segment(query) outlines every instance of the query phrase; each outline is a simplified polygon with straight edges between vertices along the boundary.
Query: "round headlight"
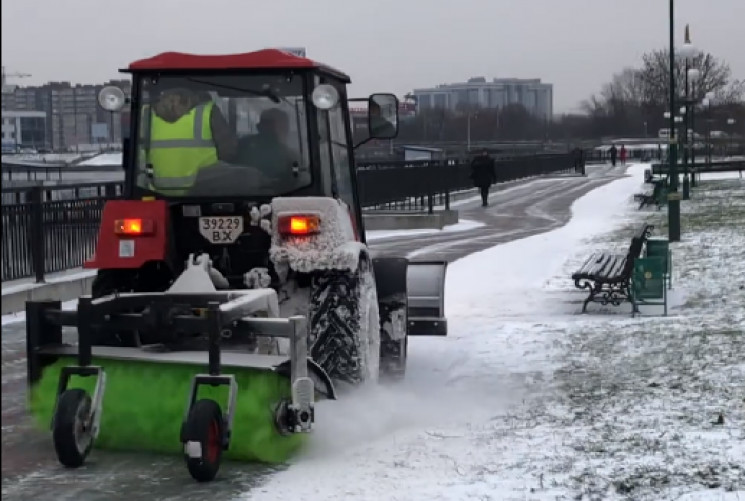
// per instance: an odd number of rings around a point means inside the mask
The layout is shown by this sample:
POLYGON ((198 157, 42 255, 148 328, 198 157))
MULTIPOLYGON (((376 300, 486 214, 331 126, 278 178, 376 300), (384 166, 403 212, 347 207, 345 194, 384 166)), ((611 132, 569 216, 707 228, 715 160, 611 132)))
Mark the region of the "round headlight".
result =
POLYGON ((314 89, 312 93, 312 101, 317 108, 324 110, 330 109, 337 105, 339 101, 339 94, 334 86, 327 84, 321 84, 314 89))
POLYGON ((98 98, 98 104, 105 110, 111 112, 119 111, 124 106, 126 101, 126 97, 123 90, 115 86, 108 86, 101 89, 98 98))

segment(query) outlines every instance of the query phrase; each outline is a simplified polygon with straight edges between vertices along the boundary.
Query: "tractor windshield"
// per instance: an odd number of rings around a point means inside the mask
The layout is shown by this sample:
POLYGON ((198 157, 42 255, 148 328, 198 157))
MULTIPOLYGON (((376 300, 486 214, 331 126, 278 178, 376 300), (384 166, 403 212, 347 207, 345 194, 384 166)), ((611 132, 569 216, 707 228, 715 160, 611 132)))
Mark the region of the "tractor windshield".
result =
POLYGON ((311 183, 306 114, 302 77, 290 74, 243 75, 141 76, 136 155, 137 185, 141 188, 171 197, 232 196, 275 196, 290 193, 311 183))

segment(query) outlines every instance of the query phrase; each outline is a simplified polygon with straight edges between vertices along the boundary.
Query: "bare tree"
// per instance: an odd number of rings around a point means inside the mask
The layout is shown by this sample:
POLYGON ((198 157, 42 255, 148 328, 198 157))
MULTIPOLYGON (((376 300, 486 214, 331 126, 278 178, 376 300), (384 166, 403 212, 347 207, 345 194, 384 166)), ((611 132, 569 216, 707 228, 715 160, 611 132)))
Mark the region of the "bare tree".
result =
MULTIPOLYGON (((737 81, 730 82, 731 70, 728 64, 710 54, 700 54, 690 61, 690 67, 699 69, 701 74, 699 80, 696 84, 696 94, 700 96, 713 91, 726 101, 733 102, 743 99, 743 84, 737 81)), ((644 92, 644 97, 647 103, 661 105, 666 104, 669 100, 670 83, 669 72, 669 51, 665 49, 654 51, 643 56, 643 67, 639 70, 644 92)), ((676 57, 674 72, 676 83, 677 94, 682 95, 684 91, 685 79, 685 59, 676 57)))

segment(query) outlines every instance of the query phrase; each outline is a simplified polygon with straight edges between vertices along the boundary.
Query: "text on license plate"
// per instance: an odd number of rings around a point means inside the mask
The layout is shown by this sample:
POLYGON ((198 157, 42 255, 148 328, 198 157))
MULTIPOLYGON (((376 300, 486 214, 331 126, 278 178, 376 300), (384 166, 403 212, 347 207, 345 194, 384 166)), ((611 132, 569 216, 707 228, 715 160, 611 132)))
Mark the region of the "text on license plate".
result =
POLYGON ((243 231, 243 218, 240 216, 230 216, 226 217, 199 217, 199 230, 202 236, 210 242, 214 244, 226 244, 233 243, 240 236, 243 231))

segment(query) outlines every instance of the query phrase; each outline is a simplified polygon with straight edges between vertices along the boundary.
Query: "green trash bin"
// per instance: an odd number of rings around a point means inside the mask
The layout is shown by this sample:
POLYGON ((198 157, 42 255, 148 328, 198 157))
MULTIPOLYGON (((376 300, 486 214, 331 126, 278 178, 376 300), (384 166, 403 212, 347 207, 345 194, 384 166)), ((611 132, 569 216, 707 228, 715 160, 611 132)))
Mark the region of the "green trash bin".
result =
POLYGON ((672 261, 671 252, 669 249, 669 240, 662 238, 648 238, 646 245, 645 257, 659 257, 663 259, 664 272, 667 283, 669 289, 672 288, 672 261))
POLYGON ((655 305, 664 307, 664 315, 667 316, 667 293, 665 263, 662 257, 635 258, 631 283, 632 316, 639 312, 638 306, 642 305, 655 305))
POLYGON ((668 206, 668 189, 666 181, 660 181, 656 191, 656 197, 657 203, 661 206, 668 206))

